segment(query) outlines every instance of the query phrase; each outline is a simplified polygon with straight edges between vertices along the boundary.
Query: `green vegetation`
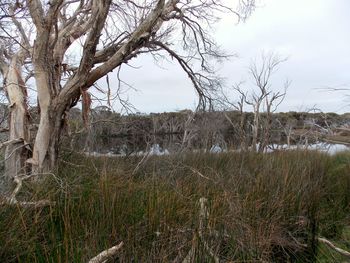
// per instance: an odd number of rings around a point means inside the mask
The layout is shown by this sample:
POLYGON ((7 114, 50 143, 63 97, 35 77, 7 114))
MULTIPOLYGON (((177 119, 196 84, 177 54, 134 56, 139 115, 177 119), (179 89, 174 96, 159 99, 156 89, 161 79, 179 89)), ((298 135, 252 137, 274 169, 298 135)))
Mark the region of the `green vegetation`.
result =
POLYGON ((74 154, 64 155, 55 177, 47 177, 45 182, 35 187, 28 182, 22 192, 35 194, 25 194, 17 199, 33 200, 48 199, 55 201, 55 205, 42 208, 27 208, 2 206, 0 214, 0 262, 86 262, 101 251, 122 241, 124 245, 114 260, 118 262, 175 262, 182 262, 192 246, 196 247, 195 262, 215 262, 199 237, 199 219, 198 200, 202 197, 208 198, 209 214, 207 227, 204 231, 205 240, 215 254, 224 262, 341 262, 346 260, 323 245, 318 245, 316 237, 320 236, 328 238, 344 249, 350 250, 350 154, 344 153, 333 156, 311 151, 293 151, 268 154, 238 153, 212 154, 187 154, 175 156, 153 156, 136 171, 133 171, 142 158, 137 157, 123 158, 89 158, 74 154))

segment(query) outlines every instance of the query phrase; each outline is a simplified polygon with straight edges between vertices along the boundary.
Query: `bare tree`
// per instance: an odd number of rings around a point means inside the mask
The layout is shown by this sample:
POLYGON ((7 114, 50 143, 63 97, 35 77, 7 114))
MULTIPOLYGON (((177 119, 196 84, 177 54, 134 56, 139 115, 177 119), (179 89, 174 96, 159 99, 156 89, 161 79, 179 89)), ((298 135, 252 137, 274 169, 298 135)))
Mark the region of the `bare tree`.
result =
POLYGON ((167 54, 176 61, 188 76, 199 96, 201 106, 205 107, 210 100, 211 91, 220 84, 210 63, 210 58, 221 59, 226 56, 220 52, 210 36, 208 29, 211 23, 217 20, 219 12, 231 12, 243 17, 249 14, 254 6, 254 0, 240 1, 240 8, 235 10, 225 6, 219 1, 155 0, 144 1, 94 0, 18 0, 14 1, 4 1, 0 6, 0 18, 2 31, 0 59, 1 71, 11 107, 10 123, 16 124, 10 127, 11 138, 23 138, 22 146, 27 144, 28 123, 26 103, 27 97, 25 79, 34 78, 40 116, 40 120, 30 159, 24 158, 25 162, 19 162, 20 158, 16 153, 15 163, 21 165, 17 168, 14 164, 9 164, 7 174, 13 177, 13 171, 23 168, 25 164, 30 164, 33 172, 38 173, 50 171, 55 167, 61 133, 68 112, 81 98, 85 112, 92 102, 88 91, 97 81, 115 69, 144 53, 158 54, 162 55, 167 54), (175 36, 180 36, 181 46, 174 46, 169 43, 175 36), (67 55, 74 50, 78 58, 73 61, 68 60, 67 55), (27 70, 33 71, 25 78, 21 74, 27 70), (200 68, 195 67, 196 61, 200 64, 200 68))
POLYGON ((273 53, 267 53, 269 54, 262 53, 260 63, 256 59, 249 68, 249 72, 257 89, 253 91, 251 98, 247 98, 245 102, 253 108, 254 116, 252 127, 252 147, 253 151, 264 151, 270 142, 271 120, 271 113, 274 112, 284 99, 287 89, 290 84, 288 80, 284 83, 283 91, 273 91, 271 84, 271 79, 272 75, 277 69, 280 64, 287 59, 282 59, 277 55, 273 53), (265 115, 264 124, 262 124, 261 112, 265 110, 265 115), (259 131, 261 131, 262 136, 259 141, 259 131), (260 143, 258 148, 258 142, 260 143))
POLYGON ((270 143, 272 123, 272 113, 276 111, 278 106, 282 103, 286 94, 286 91, 291 82, 287 80, 284 84, 281 91, 275 91, 272 89, 271 78, 273 74, 281 63, 287 60, 286 59, 282 59, 274 53, 262 53, 261 58, 252 62, 249 68, 249 74, 252 78, 254 87, 251 92, 247 92, 243 88, 244 81, 233 86, 234 96, 238 96, 238 101, 234 102, 222 91, 221 102, 225 105, 239 113, 240 117, 239 124, 234 123, 224 111, 226 119, 230 122, 241 141, 241 150, 245 150, 248 148, 246 143, 248 135, 245 128, 247 120, 244 112, 245 106, 250 106, 253 111, 253 119, 251 124, 251 150, 263 152, 270 143))

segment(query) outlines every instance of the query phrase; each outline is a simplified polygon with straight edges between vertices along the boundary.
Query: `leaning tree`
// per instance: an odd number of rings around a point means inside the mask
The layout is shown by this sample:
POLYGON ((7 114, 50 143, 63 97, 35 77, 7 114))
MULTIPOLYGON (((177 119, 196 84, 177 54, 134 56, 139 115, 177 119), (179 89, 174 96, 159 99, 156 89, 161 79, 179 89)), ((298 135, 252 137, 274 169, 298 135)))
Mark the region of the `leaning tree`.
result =
POLYGON ((169 56, 177 62, 192 83, 200 98, 199 105, 205 107, 210 99, 211 92, 219 84, 211 65, 211 59, 221 59, 225 56, 218 49, 208 30, 213 22, 217 20, 220 12, 231 12, 241 18, 248 16, 254 5, 254 0, 237 0, 238 8, 231 8, 221 1, 205 0, 33 0, 5 1, 0 2, 0 70, 3 81, 3 87, 9 101, 9 140, 2 144, 5 148, 6 171, 2 181, 12 179, 19 174, 38 174, 50 171, 55 167, 61 134, 66 121, 68 111, 81 100, 84 109, 88 109, 91 102, 89 90, 97 81, 115 69, 144 53, 150 53, 154 55, 169 56), (28 114, 28 94, 36 94, 39 114, 39 122, 34 141, 30 142, 30 130, 31 120, 28 114), (68 54, 74 54, 75 59, 69 59, 68 54), (27 85, 31 78, 33 84, 27 85))

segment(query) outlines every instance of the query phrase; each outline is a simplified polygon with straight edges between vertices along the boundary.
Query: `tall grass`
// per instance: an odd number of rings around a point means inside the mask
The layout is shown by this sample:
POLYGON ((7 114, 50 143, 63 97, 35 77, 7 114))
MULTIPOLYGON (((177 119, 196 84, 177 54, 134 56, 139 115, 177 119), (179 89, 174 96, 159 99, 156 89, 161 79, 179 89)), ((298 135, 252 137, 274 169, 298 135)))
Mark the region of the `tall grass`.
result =
POLYGON ((199 237, 198 201, 202 196, 209 200, 209 216, 204 236, 213 253, 224 262, 337 262, 341 260, 338 255, 329 253, 328 249, 317 244, 316 237, 322 236, 336 240, 345 248, 350 248, 343 235, 349 223, 350 207, 350 155, 345 153, 334 156, 308 151, 297 151, 268 154, 238 153, 212 154, 188 154, 176 156, 152 157, 133 174, 134 169, 141 159, 136 157, 126 158, 89 158, 74 154, 64 156, 55 178, 49 177, 40 186, 26 185, 26 194, 22 198, 37 200, 45 198, 57 202, 51 207, 26 209, 19 207, 0 207, 0 262, 86 262, 101 251, 122 241, 124 245, 113 261, 118 262, 181 262, 191 249, 195 246, 195 262, 213 262, 213 258, 199 237))

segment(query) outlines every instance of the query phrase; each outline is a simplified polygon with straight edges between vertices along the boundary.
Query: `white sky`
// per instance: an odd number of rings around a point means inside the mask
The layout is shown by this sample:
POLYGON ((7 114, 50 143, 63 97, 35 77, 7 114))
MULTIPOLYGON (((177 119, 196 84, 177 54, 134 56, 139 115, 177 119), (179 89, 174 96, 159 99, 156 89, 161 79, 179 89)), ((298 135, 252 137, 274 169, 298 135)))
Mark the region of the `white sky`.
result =
MULTIPOLYGON (((219 66, 219 74, 226 79, 225 83, 229 88, 232 84, 247 79, 247 89, 254 88, 249 83, 247 68, 251 60, 258 56, 263 51, 268 52, 272 51, 289 58, 273 76, 273 88, 277 90, 281 87, 286 78, 292 81, 285 100, 279 107, 279 111, 297 111, 306 110, 314 106, 326 111, 331 111, 340 113, 350 111, 350 97, 346 97, 344 93, 338 92, 326 92, 319 90, 326 86, 337 87, 350 84, 350 35, 349 31, 350 19, 350 0, 264 0, 259 7, 246 22, 237 25, 233 16, 225 16, 215 29, 215 38, 218 44, 229 53, 234 53, 239 56, 219 66)), ((124 65, 121 71, 122 79, 133 86, 138 91, 130 90, 123 95, 141 112, 154 112, 173 111, 185 109, 193 109, 197 101, 194 89, 184 73, 175 62, 162 62, 161 67, 154 65, 152 57, 144 56, 134 60, 129 64, 140 69, 133 69, 124 65)), ((110 82, 115 83, 115 76, 110 76, 110 82)))

